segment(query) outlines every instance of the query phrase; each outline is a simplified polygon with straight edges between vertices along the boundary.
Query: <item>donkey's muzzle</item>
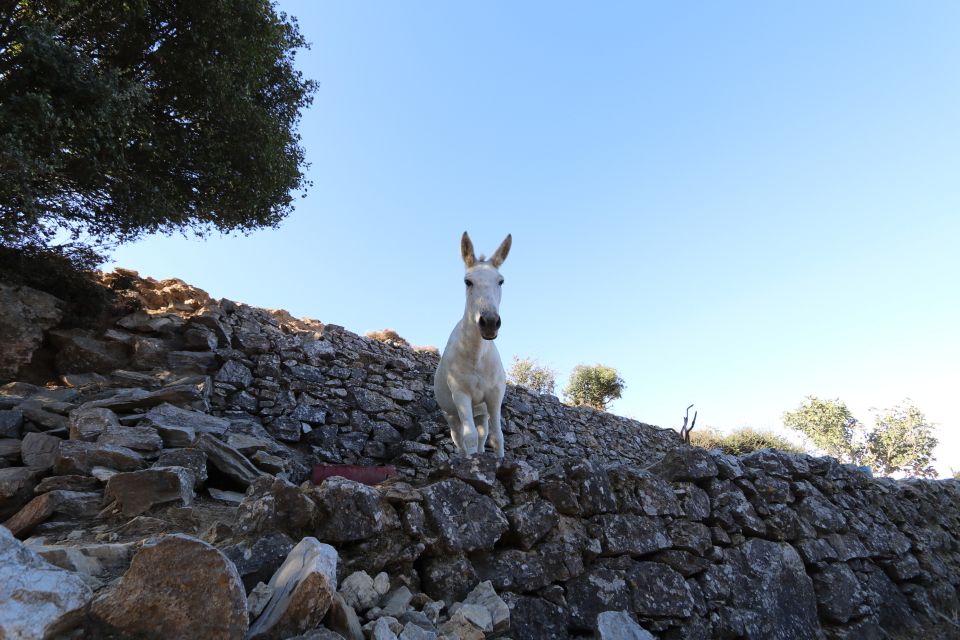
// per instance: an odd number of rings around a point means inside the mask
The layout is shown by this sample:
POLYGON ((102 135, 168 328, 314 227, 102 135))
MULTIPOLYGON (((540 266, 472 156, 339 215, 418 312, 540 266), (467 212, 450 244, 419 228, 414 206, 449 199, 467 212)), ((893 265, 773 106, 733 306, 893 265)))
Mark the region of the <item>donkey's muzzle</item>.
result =
POLYGON ((478 323, 481 335, 481 337, 487 340, 492 340, 496 338, 500 327, 502 323, 499 315, 495 314, 485 315, 480 316, 478 323))

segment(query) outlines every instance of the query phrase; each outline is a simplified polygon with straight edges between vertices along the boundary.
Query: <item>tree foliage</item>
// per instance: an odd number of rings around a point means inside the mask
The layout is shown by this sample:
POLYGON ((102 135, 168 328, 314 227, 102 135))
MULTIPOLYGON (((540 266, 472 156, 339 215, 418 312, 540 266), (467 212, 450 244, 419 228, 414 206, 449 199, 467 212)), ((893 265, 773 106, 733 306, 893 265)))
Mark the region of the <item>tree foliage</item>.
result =
POLYGON ((715 429, 707 429, 691 432, 691 444, 707 449, 719 448, 728 454, 739 456, 759 450, 769 448, 795 453, 802 453, 803 449, 792 443, 787 438, 767 430, 761 430, 745 427, 734 431, 728 434, 724 434, 715 429))
POLYGON ((841 400, 821 400, 811 396, 794 412, 784 412, 783 419, 785 426, 801 432, 818 448, 843 462, 870 466, 877 474, 887 476, 900 472, 910 476, 934 476, 933 453, 938 441, 933 435, 933 425, 928 422, 924 414, 908 400, 898 405, 875 413, 873 427, 867 427, 855 419, 841 400))
POLYGON ((291 210, 292 192, 306 187, 304 152, 295 129, 302 109, 309 104, 315 85, 292 66, 296 50, 306 45, 294 19, 276 11, 267 0, 250 0, 89 2, 82 0, 5 1, 0 22, 0 244, 10 247, 47 246, 63 231, 92 242, 126 241, 152 231, 247 231, 276 224, 291 210))
POLYGON ((536 393, 543 394, 553 394, 555 389, 556 372, 548 367, 539 365, 536 360, 529 358, 520 358, 514 355, 512 364, 508 373, 508 379, 512 384, 524 387, 536 393))
POLYGON ((572 372, 564 394, 569 403, 577 406, 584 405, 600 410, 605 410, 608 404, 613 400, 621 397, 622 393, 626 386, 615 368, 599 364, 591 366, 581 364, 576 366, 572 372))
POLYGON ((801 432, 810 440, 815 447, 844 462, 862 464, 862 448, 854 441, 859 424, 844 403, 838 399, 822 400, 813 396, 808 396, 803 404, 794 412, 784 412, 782 419, 785 427, 801 432))

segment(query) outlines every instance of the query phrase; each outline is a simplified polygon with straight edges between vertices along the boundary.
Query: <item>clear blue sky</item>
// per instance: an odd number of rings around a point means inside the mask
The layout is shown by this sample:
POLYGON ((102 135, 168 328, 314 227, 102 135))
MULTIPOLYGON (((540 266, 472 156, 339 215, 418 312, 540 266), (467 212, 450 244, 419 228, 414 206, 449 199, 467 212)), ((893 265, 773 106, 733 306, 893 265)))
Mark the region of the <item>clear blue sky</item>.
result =
POLYGON ((953 2, 658 3, 488 2, 300 2, 280 2, 281 9, 296 16, 313 48, 297 57, 301 69, 321 86, 300 127, 314 185, 282 227, 244 237, 152 238, 117 249, 113 262, 158 278, 176 276, 220 296, 343 325, 358 333, 390 326, 413 343, 443 346, 464 305, 459 235, 469 229, 479 251, 491 252, 508 231, 515 239, 506 265, 499 348, 507 365, 514 354, 535 357, 558 370, 561 386, 575 364, 600 362, 618 367, 628 387, 612 411, 663 426, 679 426, 686 404, 696 403, 702 426, 780 428, 780 415, 810 394, 844 399, 861 420, 870 421, 869 407, 887 407, 909 396, 940 428, 939 468, 960 467, 960 98, 960 4, 953 2))

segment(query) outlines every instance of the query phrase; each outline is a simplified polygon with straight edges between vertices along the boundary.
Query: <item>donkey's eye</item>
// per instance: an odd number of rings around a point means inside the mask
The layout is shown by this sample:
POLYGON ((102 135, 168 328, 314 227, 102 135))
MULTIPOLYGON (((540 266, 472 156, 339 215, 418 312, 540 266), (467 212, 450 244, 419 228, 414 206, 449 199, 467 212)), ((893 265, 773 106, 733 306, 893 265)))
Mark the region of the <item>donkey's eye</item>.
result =
POLYGON ((500 279, 498 283, 498 285, 502 286, 504 282, 504 279, 500 279))
POLYGON ((467 279, 464 280, 466 286, 471 287, 473 286, 473 282, 471 280, 467 279))

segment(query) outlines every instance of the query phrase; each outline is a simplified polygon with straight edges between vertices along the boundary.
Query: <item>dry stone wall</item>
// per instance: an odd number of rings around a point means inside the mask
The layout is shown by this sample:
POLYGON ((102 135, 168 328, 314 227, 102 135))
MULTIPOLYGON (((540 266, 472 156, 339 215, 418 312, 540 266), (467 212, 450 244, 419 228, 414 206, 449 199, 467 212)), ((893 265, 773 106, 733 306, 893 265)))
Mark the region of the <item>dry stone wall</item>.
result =
MULTIPOLYGON (((84 619, 74 604, 44 623, 49 628, 79 628, 120 637, 141 632, 135 617, 110 614, 140 607, 129 595, 154 588, 144 578, 188 552, 204 557, 224 594, 202 605, 206 576, 179 561, 163 597, 209 607, 221 637, 243 637, 252 624, 258 637, 515 638, 619 637, 616 630, 638 625, 627 637, 686 638, 957 638, 960 618, 960 482, 876 480, 833 460, 766 450, 739 458, 677 444, 676 432, 586 409, 568 408, 553 398, 510 387, 504 409, 507 458, 455 456, 431 392, 436 355, 360 337, 340 327, 218 299, 176 280, 155 282, 121 270, 103 279, 140 309, 101 331, 50 328, 35 362, 54 363, 56 381, 44 385, 21 352, 7 364, 17 375, 0 389, 0 522, 27 546, 4 534, 1 547, 46 576, 58 569, 82 576, 94 601, 84 619), (394 464, 400 475, 373 487, 335 476, 316 487, 304 481, 312 463, 394 464), (323 613, 297 606, 297 592, 328 603, 323 613), (318 567, 292 580, 282 564, 304 565, 303 555, 318 567)), ((175 634, 191 629, 191 618, 158 603, 151 611, 158 627, 175 634)), ((12 623, 24 621, 0 604, 12 623)))

